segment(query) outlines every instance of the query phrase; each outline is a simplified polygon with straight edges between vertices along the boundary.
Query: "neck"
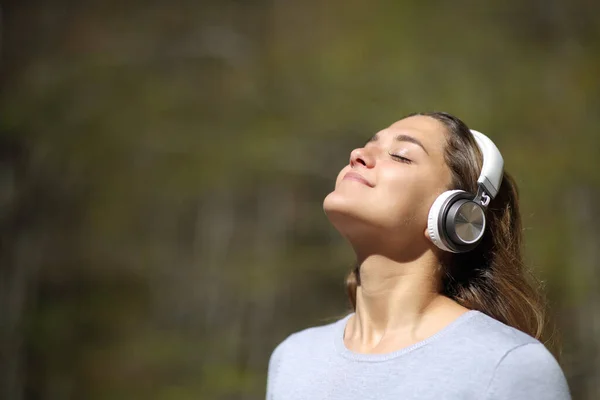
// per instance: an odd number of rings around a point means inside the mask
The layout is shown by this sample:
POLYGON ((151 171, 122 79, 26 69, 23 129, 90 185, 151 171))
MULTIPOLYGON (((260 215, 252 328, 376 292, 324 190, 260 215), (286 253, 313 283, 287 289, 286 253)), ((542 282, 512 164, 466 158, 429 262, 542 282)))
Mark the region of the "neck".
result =
POLYGON ((425 252, 419 258, 405 262, 400 262, 381 255, 371 255, 363 259, 360 265, 360 285, 357 289, 356 298, 356 311, 354 320, 349 331, 350 336, 367 346, 378 343, 385 337, 405 333, 411 335, 420 330, 422 323, 429 325, 431 320, 444 320, 456 313, 456 303, 439 293, 439 285, 440 279, 437 259, 432 252, 425 252), (454 308, 454 312, 447 313, 454 308))

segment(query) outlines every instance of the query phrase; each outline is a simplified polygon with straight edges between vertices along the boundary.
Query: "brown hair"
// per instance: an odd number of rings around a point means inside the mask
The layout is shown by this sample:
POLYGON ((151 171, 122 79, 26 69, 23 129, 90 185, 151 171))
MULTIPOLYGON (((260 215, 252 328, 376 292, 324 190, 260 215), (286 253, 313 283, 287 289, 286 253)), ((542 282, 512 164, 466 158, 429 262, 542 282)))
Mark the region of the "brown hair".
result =
MULTIPOLYGON (((467 308, 480 311, 499 321, 518 329, 538 339, 542 339, 546 322, 544 301, 539 288, 539 283, 524 264, 522 253, 522 229, 518 203, 518 191, 514 179, 505 171, 498 194, 490 203, 486 212, 487 223, 484 238, 474 250, 464 253, 443 253, 440 262, 443 269, 442 293, 467 308)), ((477 181, 483 160, 482 155, 468 127, 459 119, 449 114, 440 112, 411 114, 431 117, 442 123, 447 129, 447 144, 445 154, 445 160, 451 172, 452 180, 449 189, 460 189, 473 193, 477 193, 477 181)), ((356 290, 361 281, 357 265, 349 274, 346 281, 347 292, 353 308, 356 309, 356 290)))

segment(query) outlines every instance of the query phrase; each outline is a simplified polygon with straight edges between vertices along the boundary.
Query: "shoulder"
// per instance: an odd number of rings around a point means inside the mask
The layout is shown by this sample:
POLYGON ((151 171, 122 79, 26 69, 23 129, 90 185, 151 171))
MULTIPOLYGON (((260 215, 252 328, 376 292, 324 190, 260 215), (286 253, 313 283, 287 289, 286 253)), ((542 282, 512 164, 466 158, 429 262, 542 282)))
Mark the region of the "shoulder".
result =
POLYGON ((277 346, 273 352, 279 354, 297 351, 305 351, 311 348, 315 348, 325 344, 329 346, 332 342, 336 329, 340 329, 340 327, 349 316, 330 323, 307 328, 289 335, 277 346))
POLYGON ((278 344, 271 356, 271 363, 279 362, 284 355, 288 356, 292 354, 304 354, 322 351, 325 347, 329 347, 333 345, 333 341, 336 330, 343 329, 344 323, 350 315, 345 317, 334 322, 308 328, 291 334, 278 344))
MULTIPOLYGON (((475 365, 487 365, 489 369, 494 366, 510 351, 521 346, 531 344, 541 344, 538 340, 481 312, 475 311, 471 311, 469 316, 455 329, 453 334, 446 341, 446 345, 461 353, 466 360, 470 360, 475 365)), ((492 371, 488 369, 488 374, 492 371)))
POLYGON ((552 355, 541 342, 527 334, 500 322, 480 312, 472 312, 471 317, 461 325, 450 344, 455 349, 462 348, 461 356, 464 361, 471 360, 470 366, 481 372, 485 372, 487 384, 486 399, 525 399, 538 398, 562 400, 570 398, 566 381, 560 366, 552 355))
POLYGON ((555 359, 542 343, 536 342, 530 342, 519 346, 507 351, 497 365, 487 391, 487 399, 503 399, 507 398, 516 399, 542 398, 547 399, 563 400, 570 399, 569 389, 562 370, 555 359))
POLYGON ((282 371, 285 375, 286 365, 288 370, 294 366, 303 365, 316 354, 324 355, 330 353, 334 345, 334 340, 336 330, 343 329, 344 323, 349 316, 347 316, 335 322, 302 330, 291 334, 276 346, 269 359, 267 384, 267 398, 270 399, 275 390, 276 384, 282 371))
POLYGON ((488 354, 493 361, 494 367, 487 391, 487 399, 521 399, 538 398, 562 400, 570 398, 567 384, 563 372, 555 358, 540 341, 512 327, 506 325, 478 311, 465 328, 467 336, 476 343, 481 350, 478 355, 488 354))
POLYGON ((468 324, 465 324, 465 333, 470 336, 471 340, 482 344, 501 353, 503 353, 511 349, 527 344, 541 343, 538 340, 523 332, 518 330, 480 312, 474 312, 474 316, 470 320, 468 324))

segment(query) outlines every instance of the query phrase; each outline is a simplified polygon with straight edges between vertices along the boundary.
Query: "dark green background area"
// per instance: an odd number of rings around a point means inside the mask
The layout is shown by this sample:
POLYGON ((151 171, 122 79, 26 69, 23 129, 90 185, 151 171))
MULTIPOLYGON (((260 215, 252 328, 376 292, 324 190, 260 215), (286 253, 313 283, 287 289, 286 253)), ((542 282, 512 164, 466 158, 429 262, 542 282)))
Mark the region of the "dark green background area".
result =
POLYGON ((66 399, 161 399, 264 399, 267 359, 278 342, 294 331, 335 320, 347 311, 343 279, 354 258, 349 248, 328 223, 321 205, 350 152, 379 130, 412 111, 448 110, 493 138, 503 153, 506 166, 520 185, 528 264, 543 278, 563 344, 562 363, 575 399, 600 398, 600 26, 600 3, 587 1, 315 1, 189 1, 11 0, 3 2, 0 61, 0 398, 9 400, 66 399))

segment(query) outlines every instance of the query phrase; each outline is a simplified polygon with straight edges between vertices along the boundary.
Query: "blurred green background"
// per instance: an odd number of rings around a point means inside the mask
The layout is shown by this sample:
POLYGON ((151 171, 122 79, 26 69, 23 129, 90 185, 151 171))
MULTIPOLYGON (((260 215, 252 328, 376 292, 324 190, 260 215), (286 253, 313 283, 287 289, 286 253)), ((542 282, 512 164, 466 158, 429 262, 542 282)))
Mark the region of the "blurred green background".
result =
POLYGON ((0 399, 160 399, 264 399, 267 360, 275 345, 293 331, 333 320, 348 310, 343 280, 354 255, 325 219, 321 204, 353 148, 410 111, 448 110, 495 139, 521 189, 527 260, 544 280, 563 345, 561 361, 575 399, 600 399, 600 134, 600 3, 583 0, 428 1, 306 0, 191 1, 9 0, 3 2, 0 71, 0 399))

